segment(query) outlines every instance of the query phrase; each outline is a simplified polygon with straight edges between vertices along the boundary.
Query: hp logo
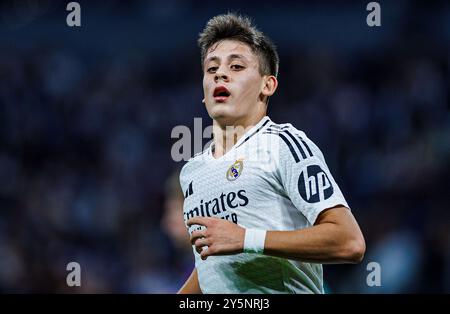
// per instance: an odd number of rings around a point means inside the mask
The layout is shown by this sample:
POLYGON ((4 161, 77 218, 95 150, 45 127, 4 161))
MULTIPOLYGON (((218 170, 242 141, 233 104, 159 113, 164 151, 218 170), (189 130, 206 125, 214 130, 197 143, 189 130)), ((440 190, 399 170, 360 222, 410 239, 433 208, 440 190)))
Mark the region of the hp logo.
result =
POLYGON ((324 171, 317 165, 311 165, 306 167, 301 173, 299 177, 298 184, 298 189, 301 196, 306 202, 311 203, 316 203, 330 198, 333 193, 333 187, 329 179, 324 171))

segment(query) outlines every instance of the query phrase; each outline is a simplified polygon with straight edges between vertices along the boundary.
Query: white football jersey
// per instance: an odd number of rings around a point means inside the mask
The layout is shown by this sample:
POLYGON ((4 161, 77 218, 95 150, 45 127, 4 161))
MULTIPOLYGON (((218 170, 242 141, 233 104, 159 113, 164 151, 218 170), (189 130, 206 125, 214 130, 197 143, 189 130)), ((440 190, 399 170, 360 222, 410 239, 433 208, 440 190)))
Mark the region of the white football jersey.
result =
MULTIPOLYGON (((303 132, 298 130, 290 124, 274 124, 267 115, 255 126, 248 130, 226 154, 217 159, 213 157, 213 143, 203 152, 196 155, 185 164, 180 175, 180 182, 185 195, 183 210, 184 221, 196 216, 215 217, 229 220, 245 228, 285 231, 307 228, 313 225, 317 217, 323 210, 338 205, 349 207, 325 162, 322 152, 303 132)), ((253 253, 245 253, 223 256, 211 256, 203 261, 193 246, 200 287, 203 293, 323 293, 323 273, 321 264, 303 262, 253 253)), ((202 227, 197 226, 188 227, 189 234, 202 227)))

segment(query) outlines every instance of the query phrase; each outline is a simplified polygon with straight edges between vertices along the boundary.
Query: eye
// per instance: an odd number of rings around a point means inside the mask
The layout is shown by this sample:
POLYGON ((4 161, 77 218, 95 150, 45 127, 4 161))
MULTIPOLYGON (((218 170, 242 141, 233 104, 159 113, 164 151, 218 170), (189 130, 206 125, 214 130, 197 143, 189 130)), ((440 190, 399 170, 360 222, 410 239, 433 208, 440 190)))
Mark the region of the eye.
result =
POLYGON ((233 64, 232 66, 231 64, 231 68, 234 70, 240 70, 244 68, 244 66, 237 64, 233 64))
POLYGON ((217 69, 219 67, 209 67, 207 70, 208 73, 214 73, 217 69))

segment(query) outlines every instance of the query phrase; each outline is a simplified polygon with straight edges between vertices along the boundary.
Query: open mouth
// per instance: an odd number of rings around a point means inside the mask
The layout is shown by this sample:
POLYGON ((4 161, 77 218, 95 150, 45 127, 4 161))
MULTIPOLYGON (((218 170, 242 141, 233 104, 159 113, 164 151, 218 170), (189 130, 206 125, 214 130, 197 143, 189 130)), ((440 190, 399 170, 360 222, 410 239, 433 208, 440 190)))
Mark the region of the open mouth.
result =
POLYGON ((214 89, 214 91, 213 96, 216 101, 222 102, 224 101, 231 95, 227 88, 226 88, 223 86, 219 86, 214 89))

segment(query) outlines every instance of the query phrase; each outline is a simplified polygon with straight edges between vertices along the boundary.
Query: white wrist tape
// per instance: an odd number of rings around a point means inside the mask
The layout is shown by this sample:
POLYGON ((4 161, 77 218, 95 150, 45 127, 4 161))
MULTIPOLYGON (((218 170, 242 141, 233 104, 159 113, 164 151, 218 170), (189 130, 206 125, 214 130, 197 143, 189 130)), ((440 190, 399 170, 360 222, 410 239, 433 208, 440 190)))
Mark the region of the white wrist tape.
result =
POLYGON ((264 246, 265 242, 266 232, 265 230, 253 229, 246 229, 245 231, 244 248, 244 253, 258 253, 262 254, 264 250, 264 246))

